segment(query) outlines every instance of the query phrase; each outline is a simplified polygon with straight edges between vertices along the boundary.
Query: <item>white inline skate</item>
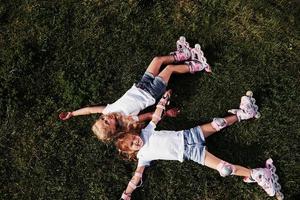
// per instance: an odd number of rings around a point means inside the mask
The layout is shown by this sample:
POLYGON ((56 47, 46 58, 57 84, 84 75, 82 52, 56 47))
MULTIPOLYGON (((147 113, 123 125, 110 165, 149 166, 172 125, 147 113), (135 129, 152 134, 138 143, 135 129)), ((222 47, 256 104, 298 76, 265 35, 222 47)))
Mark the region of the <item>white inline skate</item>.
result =
POLYGON ((258 107, 255 103, 256 101, 253 97, 253 92, 251 91, 247 91, 246 94, 246 96, 242 96, 239 108, 241 109, 234 109, 228 110, 229 113, 236 114, 238 118, 239 121, 254 118, 258 118, 261 116, 259 112, 258 111, 258 107))
POLYGON ((187 42, 185 37, 184 36, 180 36, 179 41, 178 39, 176 43, 177 49, 177 51, 179 51, 183 49, 191 49, 189 43, 187 42))
POLYGON ((182 35, 176 43, 177 49, 177 51, 169 53, 171 54, 169 55, 173 55, 175 59, 176 62, 180 62, 185 61, 190 59, 192 55, 191 50, 191 49, 188 42, 187 42, 185 37, 183 36, 182 35))
POLYGON ((195 44, 195 46, 191 51, 192 54, 191 59, 193 61, 197 61, 201 63, 203 69, 207 72, 211 72, 211 68, 209 64, 207 63, 207 59, 206 59, 202 50, 201 51, 201 47, 200 44, 195 44))
POLYGON ((265 168, 259 168, 253 169, 251 173, 251 177, 246 177, 244 178, 244 182, 248 183, 252 183, 257 182, 266 192, 269 196, 274 196, 276 195, 277 200, 283 200, 284 196, 280 190, 281 190, 281 186, 278 182, 278 176, 276 173, 276 168, 273 163, 273 160, 270 158, 266 161, 265 168))

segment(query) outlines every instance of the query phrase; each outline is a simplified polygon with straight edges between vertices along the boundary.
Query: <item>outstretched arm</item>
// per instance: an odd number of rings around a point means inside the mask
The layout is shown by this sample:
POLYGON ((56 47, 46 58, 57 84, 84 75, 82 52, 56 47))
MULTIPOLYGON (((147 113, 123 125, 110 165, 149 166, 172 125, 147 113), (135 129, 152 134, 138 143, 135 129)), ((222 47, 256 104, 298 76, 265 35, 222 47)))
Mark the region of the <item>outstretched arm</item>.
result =
MULTIPOLYGON (((164 113, 162 117, 177 117, 177 116, 180 112, 181 111, 177 108, 173 108, 169 109, 165 112, 164 113)), ((153 112, 147 112, 149 113, 144 113, 139 115, 138 118, 139 122, 151 121, 152 119, 152 115, 155 113, 153 112)))
POLYGON ((123 193, 121 197, 121 199, 126 200, 130 200, 131 198, 131 193, 137 188, 135 187, 139 187, 142 183, 141 180, 142 182, 142 177, 145 167, 146 166, 140 166, 142 167, 137 167, 137 168, 134 175, 131 180, 130 180, 126 189, 123 193), (137 184, 141 183, 140 184, 140 185, 137 184))
POLYGON ((66 120, 74 116, 85 115, 93 114, 98 113, 102 113, 103 109, 104 111, 105 106, 95 106, 91 107, 87 107, 79 109, 74 111, 68 112, 63 112, 59 114, 59 118, 62 120, 66 120))

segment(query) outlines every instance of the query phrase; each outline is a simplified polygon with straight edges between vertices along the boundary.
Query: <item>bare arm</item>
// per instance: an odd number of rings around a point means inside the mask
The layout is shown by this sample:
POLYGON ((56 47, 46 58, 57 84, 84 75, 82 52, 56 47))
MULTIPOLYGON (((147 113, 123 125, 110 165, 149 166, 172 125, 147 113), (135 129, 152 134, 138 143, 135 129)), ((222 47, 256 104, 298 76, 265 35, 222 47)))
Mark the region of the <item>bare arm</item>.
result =
POLYGON ((138 121, 141 122, 150 121, 152 118, 152 114, 155 112, 147 112, 149 113, 145 113, 138 115, 138 121))
MULTIPOLYGON (((164 111, 163 117, 177 117, 177 116, 180 112, 181 111, 177 108, 170 108, 172 109, 168 109, 165 113, 164 111)), ((145 113, 138 115, 138 118, 139 122, 151 121, 152 119, 152 115, 155 113, 153 112, 147 112, 149 113, 145 113)))
POLYGON ((129 182, 126 189, 125 190, 122 195, 121 199, 128 200, 132 199, 131 198, 131 194, 136 188, 141 181, 142 179, 142 175, 144 171, 145 167, 146 166, 140 166, 142 167, 137 167, 137 168, 134 175, 130 181, 129 182))
POLYGON ((98 113, 102 113, 103 109, 104 111, 105 106, 94 106, 92 107, 87 107, 76 110, 72 112, 71 112, 73 116, 84 115, 86 115, 98 113))
POLYGON ((59 114, 59 118, 62 120, 66 120, 74 116, 85 115, 93 114, 98 113, 102 113, 103 109, 104 111, 105 106, 94 106, 92 107, 87 107, 83 108, 70 112, 63 112, 59 114))

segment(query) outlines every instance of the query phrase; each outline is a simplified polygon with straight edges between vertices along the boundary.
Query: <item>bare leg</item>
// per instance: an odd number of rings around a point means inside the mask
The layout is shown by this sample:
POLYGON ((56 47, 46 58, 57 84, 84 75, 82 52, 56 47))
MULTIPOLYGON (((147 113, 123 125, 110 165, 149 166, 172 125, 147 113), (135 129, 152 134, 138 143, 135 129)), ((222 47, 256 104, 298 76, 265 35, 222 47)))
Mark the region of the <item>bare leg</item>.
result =
POLYGON ((170 55, 168 56, 160 56, 154 57, 147 69, 146 71, 151 73, 155 76, 157 76, 159 73, 161 66, 164 65, 170 64, 174 62, 175 61, 174 56, 170 55))
POLYGON ((170 78, 173 73, 180 74, 188 73, 189 72, 189 68, 188 65, 182 64, 178 65, 169 65, 162 71, 157 75, 162 78, 165 82, 166 83, 168 83, 170 78))
MULTIPOLYGON (((223 161, 207 151, 205 151, 205 156, 204 165, 210 168, 217 170, 217 167, 220 162, 222 162, 223 161)), ((235 168, 235 174, 233 175, 248 177, 250 177, 251 171, 251 169, 246 168, 242 166, 237 165, 233 165, 235 168)))
MULTIPOLYGON (((200 125, 200 126, 204 136, 206 138, 211 135, 219 131, 217 131, 217 130, 212 127, 211 123, 206 123, 208 124, 200 125)), ((238 119, 236 115, 233 115, 225 117, 225 119, 227 122, 227 126, 229 126, 237 122, 238 120, 238 119)))

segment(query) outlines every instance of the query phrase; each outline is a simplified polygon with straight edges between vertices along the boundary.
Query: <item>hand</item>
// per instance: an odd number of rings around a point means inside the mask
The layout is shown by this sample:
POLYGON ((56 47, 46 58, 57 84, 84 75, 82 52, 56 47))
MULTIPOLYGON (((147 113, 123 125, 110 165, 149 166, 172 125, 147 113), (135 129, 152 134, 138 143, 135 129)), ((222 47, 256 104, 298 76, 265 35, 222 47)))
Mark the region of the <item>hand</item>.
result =
POLYGON ((169 105, 170 101, 171 93, 172 95, 172 90, 170 89, 166 91, 158 103, 158 105, 160 105, 164 107, 167 105, 169 105))
POLYGON ((165 116, 170 117, 177 117, 177 116, 180 112, 181 111, 177 108, 170 108, 172 109, 168 109, 164 114, 165 116))
POLYGON ((72 112, 63 112, 59 114, 59 118, 64 121, 72 117, 72 115, 73 117, 72 112))

